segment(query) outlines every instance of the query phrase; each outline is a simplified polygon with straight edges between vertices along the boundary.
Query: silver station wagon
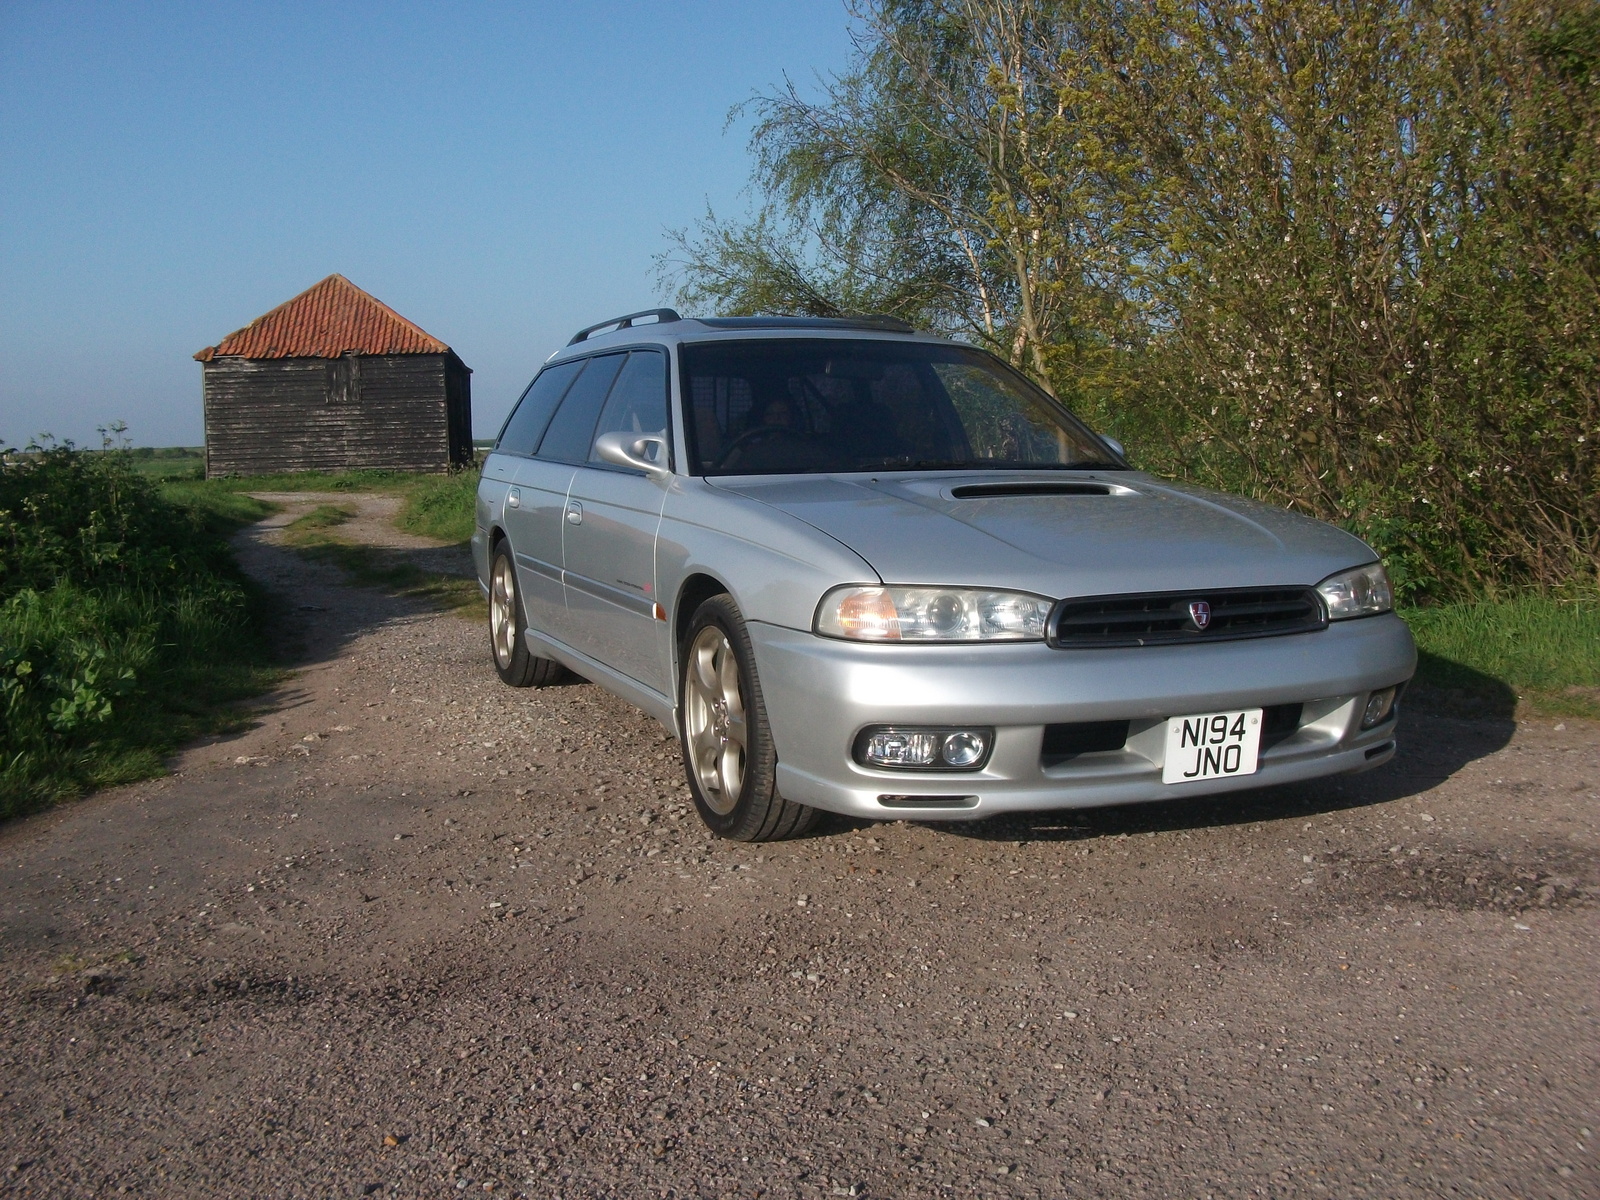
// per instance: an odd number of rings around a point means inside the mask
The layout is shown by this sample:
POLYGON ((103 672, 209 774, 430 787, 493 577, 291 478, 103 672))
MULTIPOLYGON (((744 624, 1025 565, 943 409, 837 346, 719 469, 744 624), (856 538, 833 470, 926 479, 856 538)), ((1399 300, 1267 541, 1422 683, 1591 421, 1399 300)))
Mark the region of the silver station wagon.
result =
POLYGON ((569 669, 651 713, 679 737, 698 812, 716 834, 749 841, 795 836, 823 809, 859 817, 929 820, 1181 798, 1367 769, 1394 755, 1398 694, 1415 669, 1415 649, 1374 551, 1340 529, 1281 509, 1144 475, 1046 393, 993 356, 887 319, 683 318, 664 308, 586 328, 546 362, 509 417, 482 471, 472 548, 488 599, 494 666, 510 686, 541 686, 569 669))

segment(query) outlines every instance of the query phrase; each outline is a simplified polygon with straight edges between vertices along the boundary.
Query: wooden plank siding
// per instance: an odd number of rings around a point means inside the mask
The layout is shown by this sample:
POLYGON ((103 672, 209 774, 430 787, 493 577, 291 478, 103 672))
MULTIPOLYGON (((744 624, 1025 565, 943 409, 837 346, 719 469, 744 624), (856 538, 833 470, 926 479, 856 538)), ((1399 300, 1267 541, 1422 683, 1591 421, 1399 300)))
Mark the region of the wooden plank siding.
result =
POLYGON ((202 364, 208 476, 370 468, 436 472, 470 460, 470 373, 454 354, 402 354, 398 355, 348 355, 338 358, 270 358, 218 357, 202 364))

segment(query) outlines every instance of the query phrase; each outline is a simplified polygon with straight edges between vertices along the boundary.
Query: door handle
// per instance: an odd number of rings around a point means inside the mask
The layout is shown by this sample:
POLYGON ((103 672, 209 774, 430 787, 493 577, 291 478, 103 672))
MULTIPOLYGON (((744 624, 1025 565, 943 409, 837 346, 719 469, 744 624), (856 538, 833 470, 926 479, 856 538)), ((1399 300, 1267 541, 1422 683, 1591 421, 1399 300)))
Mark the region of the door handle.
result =
POLYGON ((507 505, 512 508, 520 508, 520 489, 514 487, 509 490, 507 498, 507 505))
POLYGON ((567 522, 573 525, 581 525, 583 517, 583 512, 581 503, 576 501, 569 501, 567 505, 566 514, 566 518, 567 522))

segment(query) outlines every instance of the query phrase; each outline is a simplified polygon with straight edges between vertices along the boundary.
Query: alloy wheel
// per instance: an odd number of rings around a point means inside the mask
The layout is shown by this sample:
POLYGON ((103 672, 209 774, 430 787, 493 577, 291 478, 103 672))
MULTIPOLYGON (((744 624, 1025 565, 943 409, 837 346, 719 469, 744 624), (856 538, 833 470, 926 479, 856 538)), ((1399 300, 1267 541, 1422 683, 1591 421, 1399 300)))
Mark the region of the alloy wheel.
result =
POLYGON ((515 588, 510 560, 503 554, 495 559, 491 581, 490 610, 492 647, 498 665, 503 669, 510 667, 515 649, 516 630, 515 607, 516 603, 515 588))
POLYGON ((748 737, 747 720, 736 653, 722 629, 712 624, 702 628, 690 646, 685 681, 685 714, 690 764, 706 804, 718 815, 728 815, 737 804, 744 783, 748 737))

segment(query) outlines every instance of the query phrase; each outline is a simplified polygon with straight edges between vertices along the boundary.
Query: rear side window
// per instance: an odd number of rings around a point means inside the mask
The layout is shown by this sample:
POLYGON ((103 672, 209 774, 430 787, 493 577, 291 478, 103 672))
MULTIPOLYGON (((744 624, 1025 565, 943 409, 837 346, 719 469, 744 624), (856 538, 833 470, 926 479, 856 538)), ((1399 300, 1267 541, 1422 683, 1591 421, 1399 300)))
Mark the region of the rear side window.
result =
POLYGON ((497 452, 532 455, 553 413, 571 383, 583 366, 583 360, 555 365, 541 371, 526 391, 504 427, 495 447, 497 452))
POLYGON ((578 379, 572 384, 539 444, 538 458, 571 463, 584 463, 587 459, 599 416, 611 387, 628 355, 619 353, 590 358, 578 379))
MULTIPOLYGON (((610 432, 667 435, 667 366, 665 354, 654 351, 633 351, 613 386, 595 432, 595 437, 610 432)), ((599 461, 591 447, 589 461, 599 461)))

